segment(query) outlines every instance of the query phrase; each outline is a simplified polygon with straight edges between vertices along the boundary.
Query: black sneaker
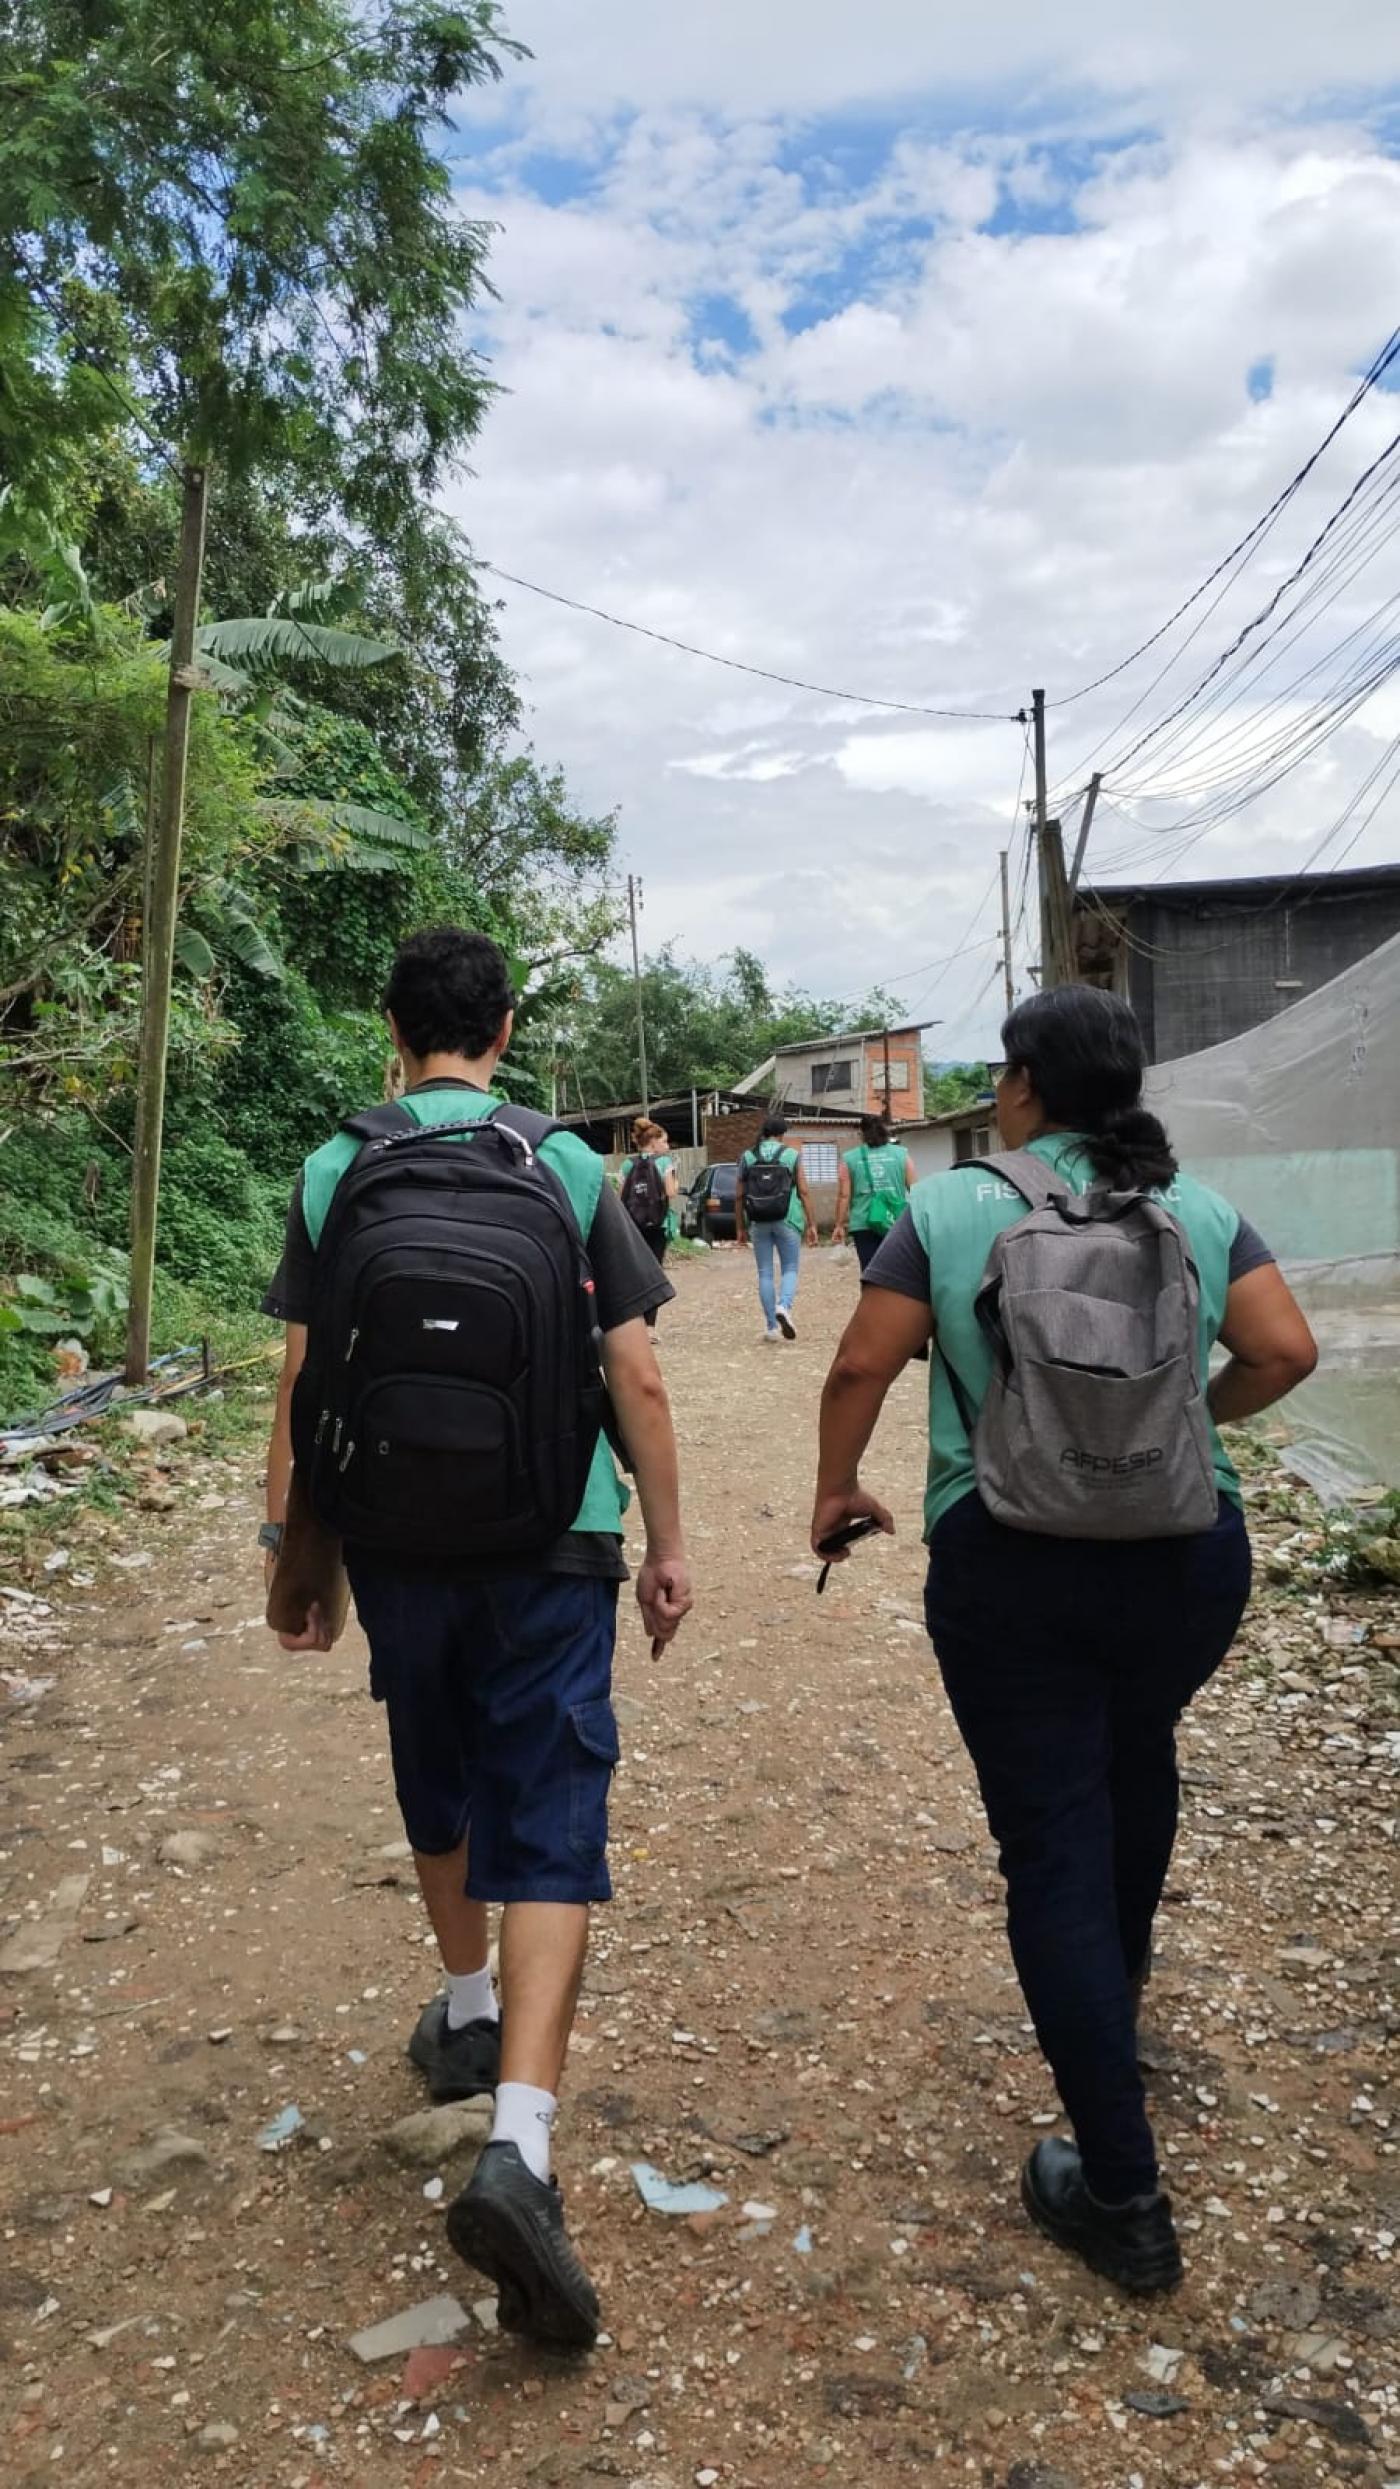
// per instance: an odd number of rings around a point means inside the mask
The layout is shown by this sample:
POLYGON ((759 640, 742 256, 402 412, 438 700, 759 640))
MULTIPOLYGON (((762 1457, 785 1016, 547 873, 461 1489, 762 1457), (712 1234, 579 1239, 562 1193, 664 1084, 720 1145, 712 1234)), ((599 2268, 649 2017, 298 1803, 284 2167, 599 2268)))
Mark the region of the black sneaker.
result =
POLYGON ((1033 2223, 1053 2242, 1080 2257, 1090 2268, 1129 2293, 1142 2294, 1170 2290, 1182 2280, 1183 2266, 1169 2199, 1162 2191, 1133 2198, 1121 2206, 1102 2206, 1087 2190, 1078 2149, 1061 2138, 1047 2138, 1037 2145, 1024 2166, 1021 2179, 1022 2202, 1033 2223))
POLYGON ((777 1321, 784 1339, 790 1342, 795 1341, 797 1337, 796 1325, 791 1313, 787 1308, 780 1305, 777 1309, 777 1321))
POLYGON ((595 2290, 568 2237, 564 2224, 563 2201, 557 2182, 542 2182, 528 2169, 515 2143, 499 2142, 484 2147, 470 2182, 447 2210, 446 2225, 450 2243, 464 2261, 486 2275, 497 2286, 499 2325, 555 2349, 589 2349, 597 2338, 600 2308, 595 2290))
POLYGON ((484 2018, 471 2021, 457 2030, 448 2029, 446 1996, 438 1996, 424 2010, 408 2044, 407 2053, 414 2064, 426 2075, 431 2099, 441 2102, 460 2100, 495 2091, 499 2080, 501 2045, 499 2020, 484 2018))

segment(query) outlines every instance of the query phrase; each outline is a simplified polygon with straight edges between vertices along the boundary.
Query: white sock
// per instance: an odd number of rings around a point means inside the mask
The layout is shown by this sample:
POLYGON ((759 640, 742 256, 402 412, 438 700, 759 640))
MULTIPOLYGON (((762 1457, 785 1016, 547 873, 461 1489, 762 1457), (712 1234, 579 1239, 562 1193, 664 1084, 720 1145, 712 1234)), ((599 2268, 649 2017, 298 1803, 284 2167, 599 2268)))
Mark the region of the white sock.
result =
POLYGON ((489 1963, 478 1970, 460 1974, 446 1973, 447 1999, 447 2028, 455 2032, 474 2020, 499 2020, 499 2011, 489 1963))
POLYGON ((546 2091, 520 2082, 501 2082, 496 2093, 491 2143, 514 2143, 530 2171, 543 2182, 549 2181, 551 2162, 551 2130, 557 2111, 557 2098, 546 2091))

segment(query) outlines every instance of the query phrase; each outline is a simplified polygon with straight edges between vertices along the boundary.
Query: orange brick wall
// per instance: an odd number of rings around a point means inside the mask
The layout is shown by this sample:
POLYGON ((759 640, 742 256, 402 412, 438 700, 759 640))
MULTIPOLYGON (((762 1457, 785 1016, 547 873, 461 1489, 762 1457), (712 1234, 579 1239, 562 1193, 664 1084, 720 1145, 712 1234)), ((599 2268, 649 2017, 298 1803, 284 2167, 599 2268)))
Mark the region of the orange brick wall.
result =
MULTIPOLYGON (((916 1034, 890 1036, 889 1059, 892 1068, 901 1063, 906 1066, 906 1086, 890 1088, 890 1112, 892 1121, 916 1119, 924 1115, 920 1042, 916 1034)), ((866 1046, 866 1066, 867 1084, 866 1111, 884 1113, 884 1046, 877 1041, 866 1046)))

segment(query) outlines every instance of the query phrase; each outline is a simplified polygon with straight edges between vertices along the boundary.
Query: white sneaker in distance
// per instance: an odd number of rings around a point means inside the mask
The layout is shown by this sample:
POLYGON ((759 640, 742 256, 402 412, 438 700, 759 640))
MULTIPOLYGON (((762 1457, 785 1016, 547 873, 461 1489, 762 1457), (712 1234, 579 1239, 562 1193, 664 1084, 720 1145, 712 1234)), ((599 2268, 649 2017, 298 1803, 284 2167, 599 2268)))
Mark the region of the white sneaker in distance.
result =
POLYGON ((763 1343, 767 1345, 782 1345, 781 1333, 775 1328, 766 1330, 763 1336, 763 1343))

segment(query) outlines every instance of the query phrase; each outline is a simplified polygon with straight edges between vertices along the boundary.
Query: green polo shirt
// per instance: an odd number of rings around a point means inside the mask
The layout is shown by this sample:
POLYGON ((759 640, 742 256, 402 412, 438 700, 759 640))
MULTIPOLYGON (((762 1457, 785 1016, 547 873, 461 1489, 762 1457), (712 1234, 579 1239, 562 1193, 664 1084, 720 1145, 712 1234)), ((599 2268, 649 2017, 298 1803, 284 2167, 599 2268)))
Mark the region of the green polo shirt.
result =
MULTIPOLYGON (((925 1179, 914 1187, 909 1210, 927 1258, 937 1349, 930 1365, 930 1450, 925 1507, 925 1536, 959 1498, 976 1489, 972 1444, 942 1362, 948 1359, 973 1410, 979 1410, 993 1376, 993 1354, 975 1312, 975 1300, 995 1236, 1027 1214, 1024 1198, 990 1168, 979 1174, 962 1170, 925 1179)), ((1230 1280, 1230 1255, 1240 1216, 1224 1199, 1182 1171, 1161 1197, 1184 1229, 1200 1278, 1199 1369, 1203 1382, 1223 1319, 1230 1280)), ((1055 1133, 1028 1145, 1076 1193, 1087 1191, 1096 1177, 1079 1135, 1055 1133)), ((1212 1423, 1215 1475, 1220 1491, 1238 1503, 1243 1501, 1239 1478, 1212 1423)))

